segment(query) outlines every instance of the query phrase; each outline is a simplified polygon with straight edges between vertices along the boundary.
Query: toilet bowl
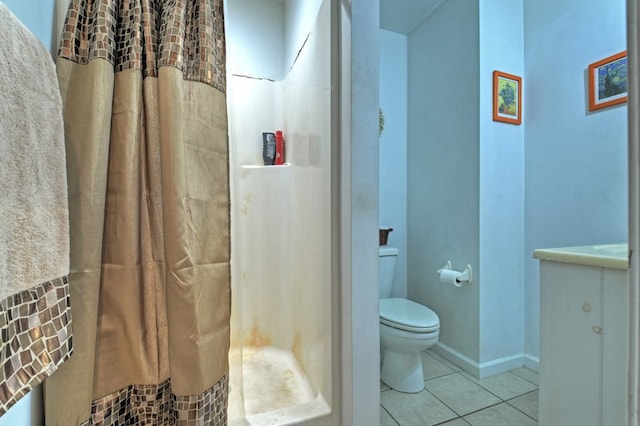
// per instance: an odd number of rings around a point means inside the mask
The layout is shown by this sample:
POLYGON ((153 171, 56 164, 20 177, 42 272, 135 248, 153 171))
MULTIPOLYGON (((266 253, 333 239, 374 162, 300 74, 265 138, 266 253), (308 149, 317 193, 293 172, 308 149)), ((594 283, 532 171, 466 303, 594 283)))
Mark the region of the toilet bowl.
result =
POLYGON ((422 362, 420 353, 430 347, 438 341, 439 333, 439 318, 432 310, 423 305, 406 299, 390 297, 393 281, 393 274, 398 253, 397 249, 388 246, 380 249, 380 304, 379 302, 381 353, 382 360, 381 375, 381 380, 393 389, 404 393, 417 393, 424 389, 424 376, 422 362), (393 271, 388 270, 393 267, 393 271))

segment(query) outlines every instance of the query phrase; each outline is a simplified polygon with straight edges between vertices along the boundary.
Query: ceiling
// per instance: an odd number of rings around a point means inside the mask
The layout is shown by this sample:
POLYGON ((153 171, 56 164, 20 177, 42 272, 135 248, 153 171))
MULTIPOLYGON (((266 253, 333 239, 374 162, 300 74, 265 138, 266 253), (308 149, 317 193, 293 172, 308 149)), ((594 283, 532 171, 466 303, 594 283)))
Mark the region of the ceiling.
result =
POLYGON ((380 27, 387 30, 403 34, 408 34, 421 22, 441 4, 445 0, 380 0, 380 27))

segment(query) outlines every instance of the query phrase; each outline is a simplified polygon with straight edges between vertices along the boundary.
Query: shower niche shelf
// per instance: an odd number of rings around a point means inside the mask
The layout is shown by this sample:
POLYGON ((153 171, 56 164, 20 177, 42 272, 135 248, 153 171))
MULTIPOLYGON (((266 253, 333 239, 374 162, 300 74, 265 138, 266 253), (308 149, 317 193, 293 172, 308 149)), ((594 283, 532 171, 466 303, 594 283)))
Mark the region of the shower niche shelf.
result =
POLYGON ((246 169, 285 169, 291 167, 292 163, 285 163, 281 165, 250 165, 252 164, 245 165, 241 165, 241 168, 246 169))

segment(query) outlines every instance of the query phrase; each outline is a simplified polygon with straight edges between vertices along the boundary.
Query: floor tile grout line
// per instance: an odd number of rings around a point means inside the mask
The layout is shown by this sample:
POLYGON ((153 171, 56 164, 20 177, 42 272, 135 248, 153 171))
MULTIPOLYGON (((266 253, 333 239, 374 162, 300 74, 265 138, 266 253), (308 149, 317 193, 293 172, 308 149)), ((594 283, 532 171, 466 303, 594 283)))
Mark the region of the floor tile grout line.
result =
POLYGON ((478 409, 464 414, 459 416, 464 419, 464 417, 468 416, 475 413, 494 407, 501 404, 506 403, 506 401, 502 401, 502 399, 500 402, 494 403, 478 409))
MULTIPOLYGON (((439 398, 433 393, 426 388, 426 382, 425 384, 425 388, 424 390, 431 395, 437 400, 450 410, 457 416, 460 416, 460 414, 451 407, 449 406, 443 401, 439 398)), ((453 419, 449 419, 448 421, 454 420, 456 418, 454 417, 453 419)))
MULTIPOLYGON (((513 370, 509 370, 508 372, 536 386, 537 387, 539 387, 539 384, 536 383, 529 379, 518 374, 513 372, 513 370)), ((521 368, 525 368, 527 367, 523 367, 521 368)), ((533 371, 532 369, 531 371, 533 371)))
MULTIPOLYGON (((426 388, 426 379, 425 381, 425 386, 423 390, 421 392, 423 391, 428 393, 452 412, 453 412, 456 417, 446 420, 443 422, 451 421, 461 417, 459 413, 449 406, 447 404, 426 388)), ((400 425, 401 426, 403 425, 398 422, 394 417, 394 421, 400 425)))
MULTIPOLYGON (((497 398, 504 402, 524 395, 535 391, 539 389, 538 385, 519 376, 517 376, 521 378, 529 383, 537 387, 534 390, 528 391, 521 394, 516 395, 509 398, 505 399, 491 391, 491 390, 482 385, 480 382, 483 379, 477 379, 478 381, 477 382, 473 380, 469 379, 463 374, 462 373, 462 377, 464 377, 481 387, 488 392, 497 398)), ((469 373, 464 372, 469 375, 471 374, 469 373)), ((511 373, 511 370, 507 372, 511 373)))
MULTIPOLYGON (((427 380, 425 380, 425 390, 449 409, 455 413, 459 417, 448 420, 447 421, 455 420, 459 418, 466 421, 463 417, 498 405, 504 403, 508 404, 510 406, 526 416, 537 422, 539 421, 525 413, 516 407, 508 403, 508 401, 538 391, 538 387, 535 389, 513 397, 508 399, 504 399, 484 387, 480 384, 473 381, 467 378, 462 374, 459 375, 465 378, 475 384, 479 386, 486 391, 495 397, 500 401, 493 404, 488 405, 468 413, 464 414, 459 413, 431 392, 426 388, 426 384, 427 380)), ((454 374, 463 373, 459 372, 457 373, 451 373, 454 374)))
MULTIPOLYGON (((522 379, 536 388, 521 394, 512 396, 506 399, 499 396, 479 383, 480 379, 477 382, 464 376, 465 370, 455 370, 451 369, 451 371, 440 375, 424 379, 425 386, 424 390, 432 396, 445 407, 457 416, 437 424, 441 425, 459 419, 468 424, 464 417, 496 406, 505 403, 509 406, 528 418, 538 423, 538 420, 528 414, 509 402, 529 394, 539 391, 539 385, 523 376, 515 373, 511 370, 507 371, 516 377, 522 379), (465 378, 481 388, 488 393, 498 399, 498 402, 485 406, 465 414, 460 414, 433 393, 427 387, 427 382, 455 374, 465 378)), ((393 421, 400 426, 403 426, 381 403, 380 405, 389 415, 393 421)), ((446 366, 444 363, 432 355, 429 356, 446 366)), ((388 389, 381 390, 381 393, 393 389, 389 386, 388 389)))
MULTIPOLYGON (((428 393, 441 403, 452 412, 457 416, 450 419, 444 421, 443 423, 461 418, 460 414, 452 408, 448 406, 445 402, 440 399, 426 388, 426 381, 428 380, 424 380, 425 384, 425 386, 421 392, 423 391, 428 393)), ((396 419, 391 414, 381 403, 381 407, 387 411, 392 418, 399 426, 404 426, 396 419)), ((393 390, 392 388, 388 390, 393 390)))
POLYGON ((506 403, 518 411, 535 421, 538 422, 538 419, 537 419, 533 417, 529 414, 523 411, 516 406, 508 402, 521 397, 538 391, 538 388, 534 390, 524 394, 517 397, 515 397, 505 401, 505 403, 506 403))
MULTIPOLYGON (((428 393, 452 412, 456 417, 451 418, 440 423, 439 424, 445 423, 451 421, 458 419, 462 419, 462 417, 458 412, 448 405, 434 394, 427 389, 426 386, 426 381, 428 380, 425 380, 425 388, 422 390, 428 393)), ((392 416, 391 416, 396 423, 400 426, 404 426, 401 423, 392 416)), ((384 408, 388 413, 389 411, 384 407, 381 403, 382 408, 384 408)))
POLYGON ((501 402, 506 402, 506 400, 495 394, 491 391, 480 384, 466 377, 465 376, 462 372, 459 373, 460 377, 464 378, 474 384, 482 388, 482 389, 498 399, 501 402))
POLYGON ((504 402, 513 408, 527 417, 533 420, 537 423, 539 422, 538 419, 535 418, 523 411, 518 408, 519 407, 514 406, 507 401, 504 402))
POLYGON ((425 387, 425 391, 429 393, 446 407, 454 413, 457 417, 448 420, 446 421, 451 421, 459 418, 464 420, 463 417, 472 413, 474 413, 504 402, 506 402, 499 398, 497 399, 501 400, 497 403, 488 405, 473 411, 465 414, 461 414, 459 413, 453 408, 448 405, 425 387))
POLYGON ((455 373, 459 372, 464 371, 464 370, 454 364, 450 361, 438 354, 428 350, 422 352, 425 353, 425 354, 446 367, 450 369, 455 373))
POLYGON ((451 371, 438 376, 431 377, 427 379, 424 379, 425 383, 428 381, 444 377, 460 373, 461 372, 451 371))
MULTIPOLYGON (((470 425, 469 424, 464 418, 460 417, 458 417, 438 423, 432 426, 440 426, 445 425, 449 422, 456 420, 462 420, 466 425, 470 425)), ((400 426, 402 426, 401 424, 400 426)))
MULTIPOLYGON (((460 414, 452 408, 448 406, 436 396, 432 393, 427 390, 430 393, 437 399, 455 413, 458 417, 444 421, 443 423, 458 419, 463 419, 466 423, 465 417, 470 415, 501 404, 506 404, 515 409, 519 412, 531 419, 538 422, 538 420, 509 403, 508 401, 519 397, 519 396, 506 400, 496 396, 500 401, 483 407, 465 414, 460 414)), ((535 392, 537 389, 526 393, 520 396, 535 392)))
POLYGON ((380 406, 380 407, 387 412, 387 413, 391 418, 398 426, 402 426, 401 424, 381 403, 380 406))
MULTIPOLYGON (((456 417, 446 420, 433 426, 441 425, 459 419, 465 421, 465 423, 469 424, 464 417, 468 416, 481 411, 497 406, 501 404, 506 404, 513 408, 517 411, 534 421, 538 424, 538 420, 509 403, 509 401, 519 397, 515 397, 508 400, 504 400, 498 397, 500 401, 480 408, 476 410, 463 414, 459 413, 449 406, 443 401, 434 394, 425 388, 424 390, 430 394, 456 415, 456 417)), ((380 405, 399 426, 403 426, 381 403, 380 405)), ((524 395, 537 391, 533 389, 533 391, 523 394, 524 395)))
POLYGON ((520 395, 515 396, 506 400, 503 400, 506 402, 511 401, 513 400, 538 391, 540 390, 536 388, 536 389, 526 392, 520 395))
MULTIPOLYGON (((502 404, 506 404, 515 409, 524 415, 533 420, 537 422, 539 421, 534 418, 508 403, 506 400, 502 400, 496 403, 492 404, 486 406, 470 412, 464 414, 460 414, 447 405, 442 401, 432 394, 435 397, 457 415, 457 417, 450 419, 446 420, 435 425, 434 426, 442 425, 447 423, 458 419, 462 420, 466 423, 469 424, 465 417, 479 412, 502 404)), ((394 419, 394 421, 400 425, 398 426, 404 426, 399 423, 394 419)))

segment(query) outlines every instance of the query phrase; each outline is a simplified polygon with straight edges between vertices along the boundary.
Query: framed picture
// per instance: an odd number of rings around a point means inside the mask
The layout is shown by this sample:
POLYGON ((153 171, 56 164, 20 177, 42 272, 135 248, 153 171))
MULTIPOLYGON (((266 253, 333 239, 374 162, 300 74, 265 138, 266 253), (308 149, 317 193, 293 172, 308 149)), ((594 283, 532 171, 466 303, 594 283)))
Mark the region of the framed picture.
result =
POLYGON ((521 77, 495 70, 493 73, 493 120, 519 125, 521 124, 522 110, 522 84, 521 77))
POLYGON ((627 98, 628 85, 627 80, 627 52, 623 51, 594 63, 590 64, 588 68, 588 92, 589 110, 592 111, 608 107, 614 105, 626 102, 627 98))

